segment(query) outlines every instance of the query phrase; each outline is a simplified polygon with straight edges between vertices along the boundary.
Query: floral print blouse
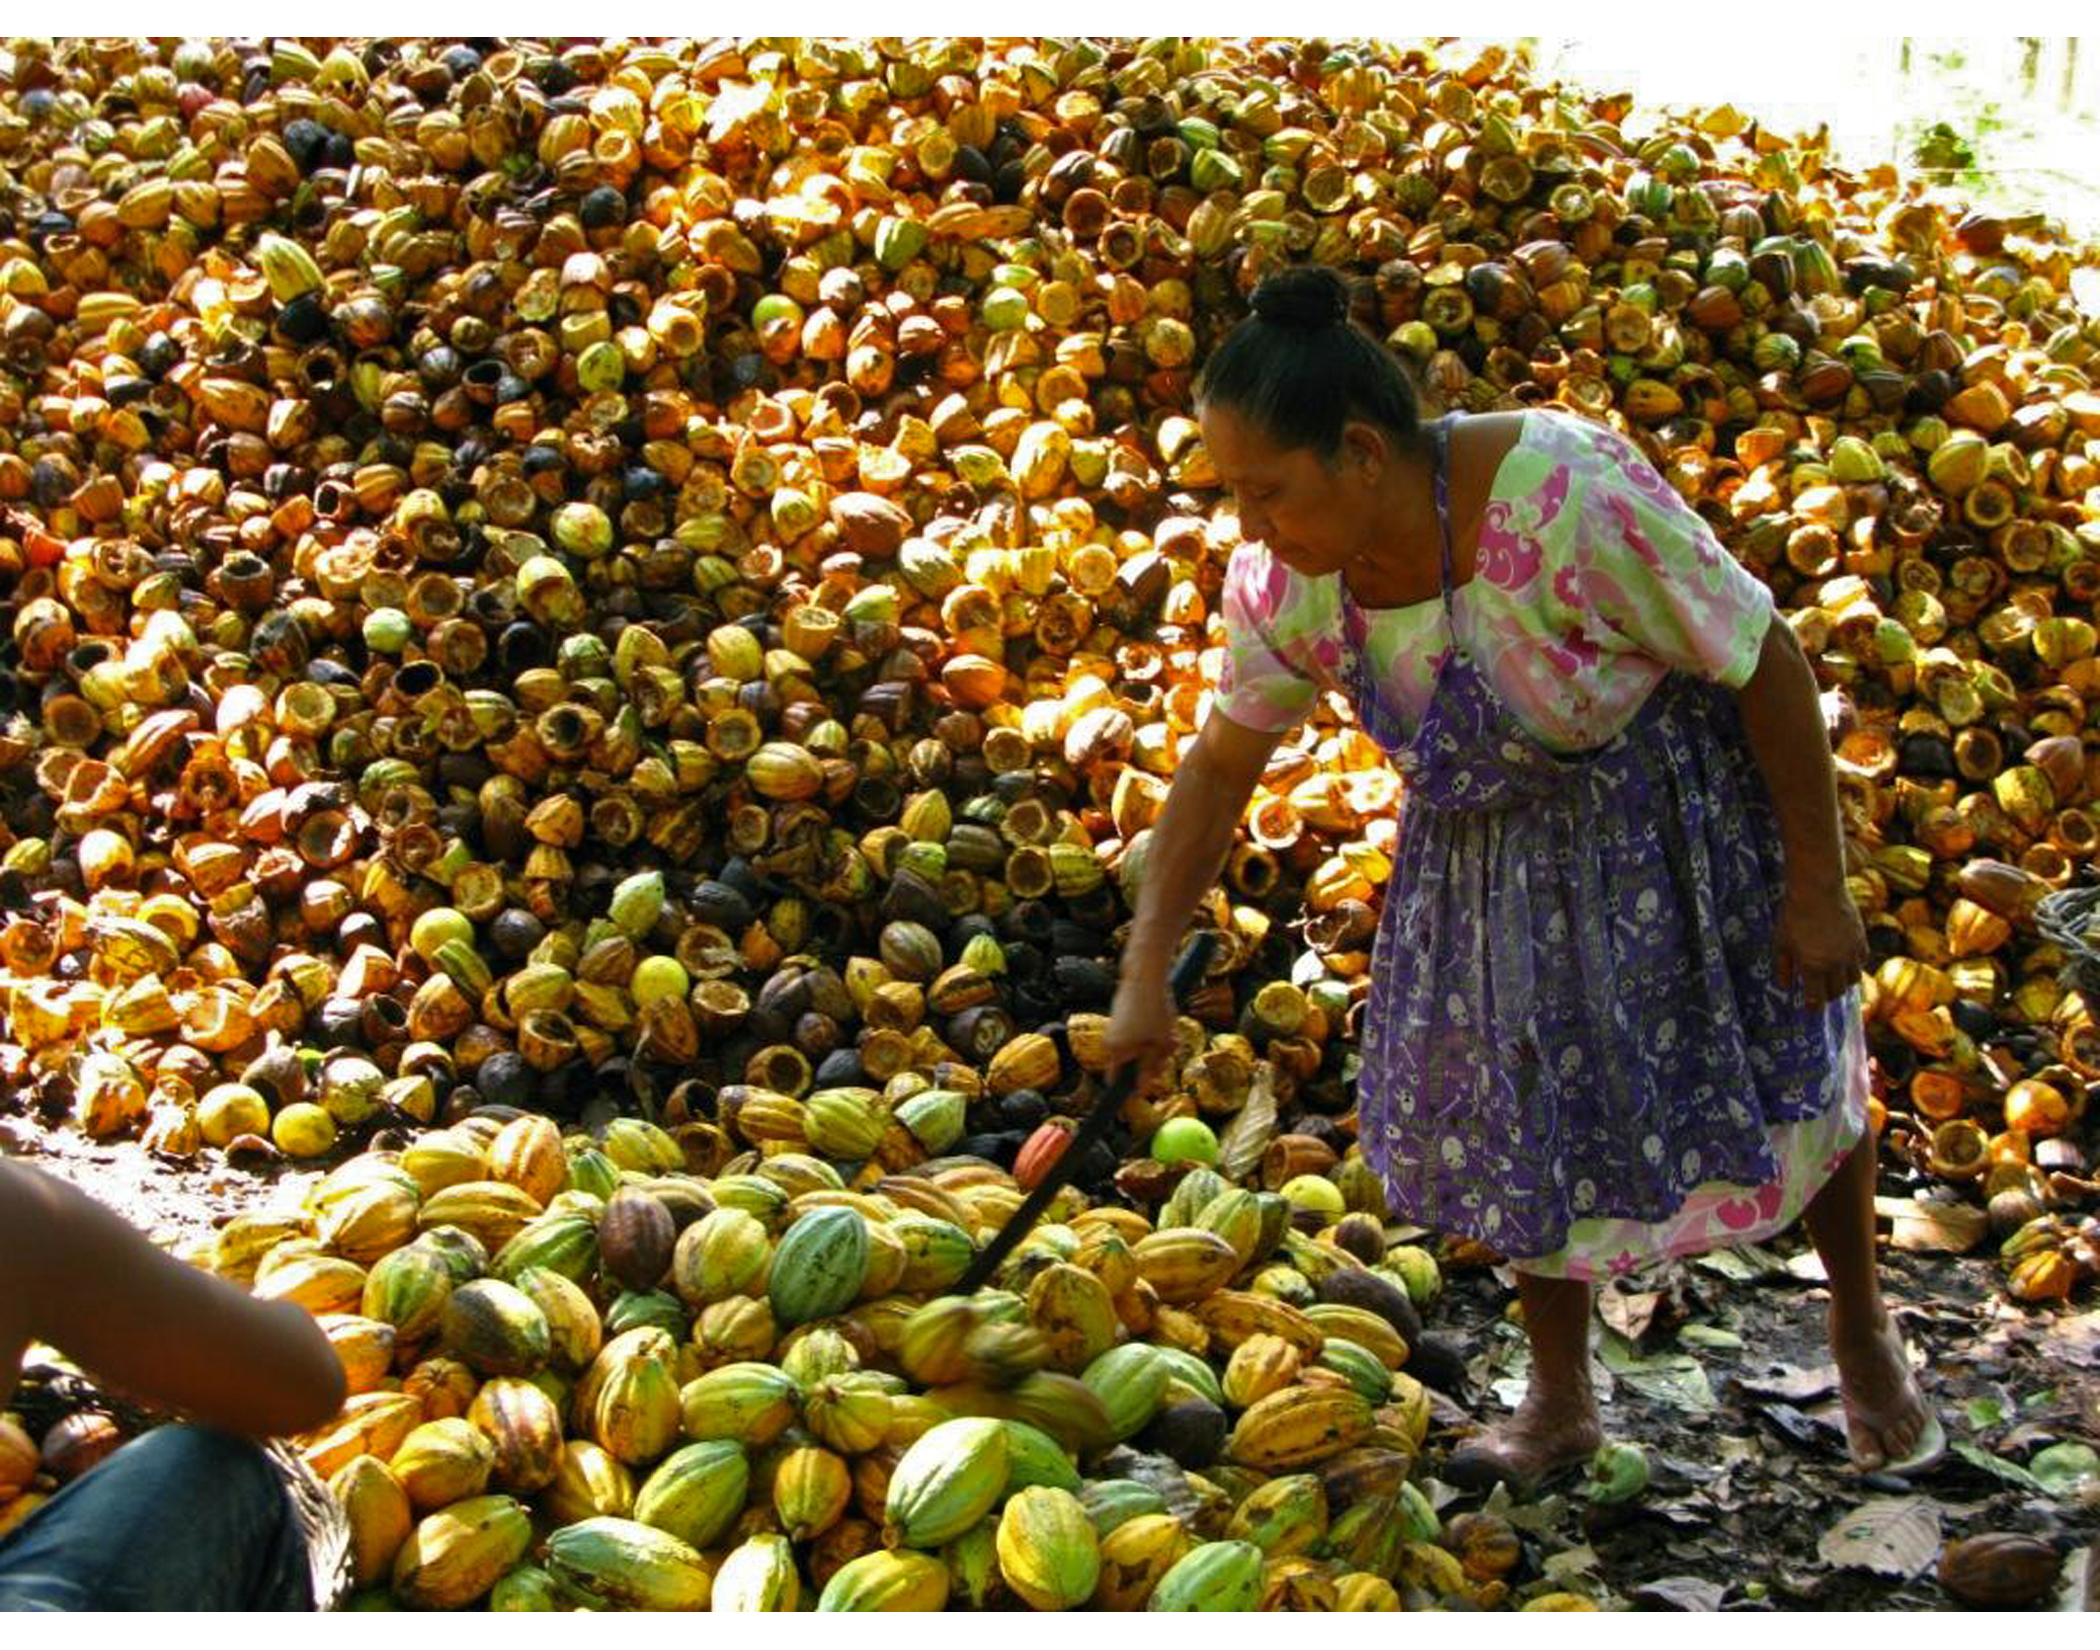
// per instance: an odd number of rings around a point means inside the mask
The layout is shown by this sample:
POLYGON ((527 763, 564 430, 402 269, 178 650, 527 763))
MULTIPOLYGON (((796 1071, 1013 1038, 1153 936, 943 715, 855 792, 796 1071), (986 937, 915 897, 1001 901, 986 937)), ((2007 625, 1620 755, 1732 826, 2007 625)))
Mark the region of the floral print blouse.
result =
MULTIPOLYGON (((1593 748, 1615 736, 1667 672, 1680 669, 1737 689, 1754 673, 1774 607, 1769 590, 1722 547, 1708 526, 1626 439, 1607 427, 1572 414, 1531 410, 1494 477, 1480 527, 1475 574, 1454 593, 1459 636, 1510 710, 1539 741, 1564 753, 1593 748)), ((1287 730, 1309 716, 1323 687, 1339 687, 1345 661, 1340 574, 1307 579, 1285 568, 1257 541, 1234 550, 1222 593, 1226 646, 1216 705, 1230 720, 1259 731, 1287 730)), ((1388 704, 1412 726, 1425 712, 1450 639, 1438 598, 1406 606, 1365 610, 1369 662, 1388 704)))

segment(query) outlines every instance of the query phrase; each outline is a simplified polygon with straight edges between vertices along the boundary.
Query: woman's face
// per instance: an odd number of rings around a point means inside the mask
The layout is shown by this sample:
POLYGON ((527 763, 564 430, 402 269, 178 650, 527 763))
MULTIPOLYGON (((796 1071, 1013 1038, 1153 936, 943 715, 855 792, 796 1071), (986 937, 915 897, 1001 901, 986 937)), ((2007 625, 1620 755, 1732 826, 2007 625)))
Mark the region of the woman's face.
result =
POLYGON ((1345 428, 1343 445, 1331 464, 1308 448, 1280 448, 1267 433, 1229 407, 1205 406, 1199 416, 1206 448, 1222 484, 1232 491, 1244 538, 1261 542, 1288 568, 1303 576, 1333 575, 1360 558, 1376 538, 1375 498, 1385 444, 1373 428, 1354 422, 1345 428))

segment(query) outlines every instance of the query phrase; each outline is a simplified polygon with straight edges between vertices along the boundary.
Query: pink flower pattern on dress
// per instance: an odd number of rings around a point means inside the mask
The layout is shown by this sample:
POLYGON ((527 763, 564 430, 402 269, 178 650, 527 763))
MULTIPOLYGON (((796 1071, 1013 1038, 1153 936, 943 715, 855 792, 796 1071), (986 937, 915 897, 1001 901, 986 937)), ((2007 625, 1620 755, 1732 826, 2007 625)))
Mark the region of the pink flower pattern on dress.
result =
POLYGON ((1480 527, 1476 568, 1479 577, 1507 591, 1520 589, 1537 577, 1544 560, 1544 552, 1536 539, 1510 530, 1508 524, 1516 512, 1510 502, 1498 500, 1487 508, 1480 527))
POLYGON ((1619 467, 1621 474, 1634 490, 1645 495, 1666 512, 1688 509, 1682 498, 1667 482, 1632 441, 1609 429, 1601 429, 1597 444, 1619 467))
POLYGON ((1476 572, 1488 582, 1510 592, 1520 590, 1538 576, 1546 557, 1540 537, 1558 518, 1570 488, 1570 467, 1561 464, 1548 473, 1535 495, 1521 499, 1497 499, 1486 508, 1479 533, 1476 572))
POLYGON ((1250 617, 1260 621, 1273 620, 1283 603, 1290 581, 1289 569, 1265 551, 1262 556, 1266 563, 1265 575, 1257 580, 1247 580, 1242 585, 1243 600, 1250 617))
POLYGON ((1601 654, 1601 649, 1578 631, 1570 630, 1561 641, 1544 643, 1539 648, 1540 656, 1564 677, 1580 676, 1593 669, 1601 654))
POLYGON ((1625 497, 1615 494, 1606 494, 1603 501, 1617 521, 1621 533, 1627 543, 1650 569, 1660 572, 1664 565, 1661 555, 1642 529, 1638 515, 1633 506, 1625 497))

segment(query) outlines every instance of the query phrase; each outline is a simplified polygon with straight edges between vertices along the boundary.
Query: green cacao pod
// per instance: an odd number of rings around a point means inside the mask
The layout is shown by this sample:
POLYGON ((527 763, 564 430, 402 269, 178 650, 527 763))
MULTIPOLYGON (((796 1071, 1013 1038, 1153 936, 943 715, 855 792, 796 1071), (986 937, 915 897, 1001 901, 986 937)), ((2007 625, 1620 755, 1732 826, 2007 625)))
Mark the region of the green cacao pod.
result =
POLYGON ((1252 1542, 1271 1560, 1312 1551, 1328 1534, 1328 1506, 1325 1490, 1317 1474, 1285 1475, 1259 1487, 1236 1507, 1225 1534, 1228 1539, 1252 1542))
POLYGON ((1008 1458, 1008 1493, 1036 1485, 1053 1487, 1077 1494, 1082 1486, 1081 1475, 1065 1449, 1047 1433, 1027 1422, 1009 1419, 1001 1421, 1007 1436, 1008 1458))
POLYGON ((473 1281, 487 1272, 490 1262, 490 1250, 479 1238, 462 1227, 449 1224, 427 1226, 409 1247, 417 1251, 435 1255, 447 1266, 456 1287, 473 1281))
POLYGON ((991 1510, 1006 1490, 1008 1467, 1007 1433, 999 1420, 972 1417, 950 1421, 933 1428, 909 1447, 892 1473, 885 1503, 885 1539, 897 1545, 932 1549, 956 1538, 991 1510))
POLYGON ((948 1599, 950 1580, 947 1568, 938 1558, 924 1553, 886 1551, 866 1553, 842 1565, 827 1582, 816 1606, 819 1612, 928 1612, 941 1610, 948 1599))
POLYGON ((890 1222, 891 1233, 902 1241, 906 1252, 906 1265, 898 1287, 904 1294, 933 1295, 950 1288, 961 1279, 975 1256, 976 1248, 968 1233, 954 1223, 929 1216, 904 1216, 890 1222))
POLYGON ((579 1384, 577 1404, 591 1437, 618 1459, 629 1465, 643 1465, 661 1457, 680 1433, 681 1404, 674 1363, 674 1343, 661 1329, 643 1328, 627 1332, 607 1344, 579 1384))
POLYGON ((1095 1595, 1096 1605, 1103 1610, 1130 1611, 1144 1608, 1163 1577, 1192 1549, 1192 1539, 1180 1520, 1162 1512, 1143 1512, 1122 1520, 1100 1536, 1100 1574, 1095 1595))
POLYGON ((1096 1275, 1075 1265, 1058 1263, 1038 1273, 1028 1287, 1028 1313, 1048 1344, 1048 1367, 1067 1374, 1080 1375, 1091 1362, 1114 1347, 1120 1326, 1109 1289, 1096 1275))
POLYGON ((1144 1428, 1162 1404, 1170 1374, 1169 1366, 1158 1356, 1159 1349, 1138 1341, 1111 1349, 1088 1366, 1080 1380, 1099 1398, 1107 1413, 1112 1434, 1116 1440, 1128 1439, 1144 1428))
POLYGON ((741 1446, 725 1439, 688 1444, 672 1453, 653 1470, 634 1498, 631 1515, 635 1521, 665 1531, 696 1549, 705 1550, 723 1537, 743 1510, 750 1482, 749 1460, 741 1446))
POLYGON ((581 1286, 551 1268, 529 1267, 515 1279, 515 1286, 538 1308, 549 1326, 551 1363, 571 1372, 586 1369, 602 1349, 604 1328, 597 1309, 581 1286))
POLYGON ((893 1399, 888 1390, 855 1374, 834 1374, 819 1379, 810 1388, 803 1406, 804 1423, 819 1442, 846 1455, 858 1455, 879 1446, 885 1439, 893 1416, 893 1399))
POLYGON ((741 1209, 718 1209, 680 1232, 670 1260, 670 1282, 681 1300, 695 1310, 734 1295, 757 1294, 773 1256, 773 1243, 759 1219, 741 1209))
POLYGON ((453 1289, 441 1315, 443 1348, 478 1373, 485 1376, 532 1375, 546 1364, 552 1346, 548 1321, 528 1297, 512 1285, 486 1278, 453 1289))
POLYGON ((1167 1369, 1169 1378, 1163 1404, 1196 1399, 1223 1408, 1226 1397, 1218 1375, 1204 1359, 1181 1347, 1159 1346, 1154 1350, 1167 1369))
POLYGON ((793 1380, 769 1363, 741 1362, 723 1366, 687 1382, 678 1395, 684 1434, 694 1440, 730 1439, 755 1449, 773 1441, 795 1420, 801 1395, 793 1380))
POLYGON ((938 1386, 966 1380, 969 1368, 965 1347, 970 1335, 987 1320, 984 1308, 975 1297, 944 1297, 926 1302, 911 1313, 900 1328, 896 1359, 907 1375, 924 1386, 938 1386))
POLYGON ((1098 1535, 1104 1539, 1123 1524, 1139 1517, 1166 1514, 1166 1504, 1159 1492, 1151 1486, 1125 1479, 1104 1479, 1086 1482, 1079 1494, 1098 1535))
POLYGON ((677 1173, 684 1168, 684 1154, 676 1141, 660 1127, 638 1118, 618 1118, 606 1126, 602 1142, 603 1152, 621 1169, 652 1175, 677 1173))
POLYGON ((860 1368, 859 1354, 850 1340, 829 1324, 815 1323, 796 1330, 782 1343, 777 1360, 780 1368, 806 1392, 827 1378, 853 1373, 860 1368))
POLYGON ((536 1565, 524 1564, 513 1570, 496 1584, 489 1597, 489 1610, 499 1613, 557 1612, 563 1608, 559 1585, 550 1573, 536 1565))
POLYGON ((781 1324, 792 1325, 834 1315, 849 1307, 859 1294, 868 1263, 868 1238, 865 1220, 856 1209, 825 1206, 802 1216, 781 1238, 772 1261, 768 1291, 774 1315, 781 1324))
POLYGON ((532 1524, 524 1508, 509 1496, 495 1495, 460 1500, 422 1519, 398 1552, 392 1572, 393 1591, 401 1602, 417 1609, 458 1610, 487 1594, 524 1556, 532 1542, 532 1524))
POLYGON ((417 1425, 394 1453, 388 1465, 418 1514, 429 1513, 456 1502, 482 1495, 487 1486, 496 1454, 491 1440, 466 1418, 450 1417, 417 1425))
POLYGON ((1194 1221, 1195 1227, 1226 1239, 1237 1253, 1242 1268, 1262 1258, 1265 1225, 1259 1194, 1247 1189, 1231 1188, 1205 1205, 1194 1221))
POLYGON ((1212 1168, 1198 1166, 1183 1176, 1162 1206, 1154 1224, 1155 1233, 1163 1233, 1175 1228, 1192 1228, 1199 1213, 1233 1187, 1212 1168))
POLYGON ((818 1090, 809 1095, 801 1111, 804 1134, 812 1152, 843 1162, 859 1162, 872 1156, 880 1145, 888 1119, 875 1090, 848 1087, 818 1090))
POLYGON ((654 1611, 706 1611, 711 1601, 711 1576, 699 1553, 675 1536, 630 1519, 598 1517, 555 1530, 546 1541, 544 1551, 548 1570, 567 1594, 588 1608, 654 1611))
POLYGON ((1077 1377, 1042 1371, 1023 1380, 1003 1395, 1009 1407, 1003 1412, 1037 1426, 1051 1435, 1076 1456, 1083 1456, 1114 1442, 1116 1437, 1106 1404, 1093 1390, 1077 1377))
POLYGON ((1412 1537, 1396 1493, 1390 1492, 1358 1501, 1336 1516, 1316 1549, 1319 1555, 1351 1570, 1389 1576, 1394 1573, 1412 1537))
POLYGON ((801 1606, 801 1581, 791 1543, 783 1535, 756 1534, 737 1546, 722 1561, 714 1577, 711 1610, 716 1613, 762 1612, 767 1613, 792 1613, 801 1606))
POLYGON ((603 1321, 604 1333, 614 1337, 636 1328, 653 1327, 661 1330, 677 1342, 684 1341, 691 1332, 691 1323, 683 1303, 675 1295, 660 1290, 630 1291, 620 1294, 606 1310, 603 1321))
POLYGON ((897 1105, 895 1117, 929 1153, 943 1153, 964 1135, 966 1127, 967 1099, 961 1092, 952 1090, 927 1090, 897 1105))
POLYGON ((985 1609, 1001 1586, 997 1545, 998 1519, 987 1517, 943 1548, 942 1558, 949 1571, 951 1594, 972 1609, 985 1609))
POLYGON ((394 1326, 398 1344, 411 1345, 424 1341, 437 1331, 454 1282, 450 1271, 441 1258, 429 1252, 407 1246, 382 1257, 369 1270, 361 1296, 360 1315, 394 1326))
POLYGON ((1246 1541, 1218 1541, 1198 1545, 1172 1566, 1157 1584, 1147 1602, 1148 1611, 1192 1611, 1241 1612, 1254 1610, 1262 1596, 1263 1562, 1261 1549, 1246 1541))
MULTIPOLYGON (((757 1174, 719 1175, 710 1185, 710 1193, 719 1208, 736 1209, 750 1214, 770 1227, 778 1224, 785 1212, 789 1196, 784 1186, 757 1174)), ((779 1160, 772 1160, 768 1165, 777 1169, 779 1160)))
POLYGON ((1440 1270, 1433 1254, 1428 1250, 1416 1245, 1401 1245, 1388 1250, 1381 1271, 1395 1275, 1416 1307, 1421 1310, 1432 1304, 1440 1292, 1442 1285, 1440 1270))
POLYGON ((533 1382, 515 1377, 496 1377, 482 1384, 467 1412, 467 1419, 489 1439, 493 1452, 491 1479, 500 1490, 519 1496, 533 1495, 553 1482, 560 1466, 563 1443, 560 1411, 556 1403, 533 1382))
POLYGON ((580 1214, 558 1213, 543 1215, 520 1229, 497 1253, 488 1270, 501 1281, 516 1283, 524 1272, 535 1267, 545 1268, 581 1286, 596 1274, 600 1259, 597 1227, 589 1217, 580 1214))
POLYGON ((1352 1389, 1374 1404, 1383 1403, 1391 1390, 1392 1376, 1385 1364, 1373 1353, 1354 1342, 1338 1337, 1330 1337, 1324 1342, 1317 1361, 1320 1366, 1342 1375, 1352 1389))
POLYGON ((1001 1514, 996 1540, 1001 1573, 1009 1587, 1036 1611, 1055 1611, 1073 1608, 1091 1598, 1099 1578, 1100 1556, 1096 1534, 1079 1499, 1067 1490, 1034 1484, 1009 1497, 1001 1514))
POLYGON ((608 1201, 620 1187, 620 1166, 604 1153, 592 1146, 570 1154, 567 1171, 567 1188, 584 1192, 608 1201))
POLYGON ((965 1341, 964 1354, 968 1369, 968 1380, 996 1387, 1010 1387, 1043 1368, 1048 1349, 1040 1331, 1027 1322, 1004 1321, 981 1324, 965 1341))

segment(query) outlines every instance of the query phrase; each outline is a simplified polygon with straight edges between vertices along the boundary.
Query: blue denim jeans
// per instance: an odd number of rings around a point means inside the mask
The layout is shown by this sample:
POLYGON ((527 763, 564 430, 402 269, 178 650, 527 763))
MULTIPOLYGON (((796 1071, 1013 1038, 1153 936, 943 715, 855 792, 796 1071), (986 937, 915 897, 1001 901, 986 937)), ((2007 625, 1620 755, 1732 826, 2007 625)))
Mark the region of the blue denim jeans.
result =
POLYGON ((200 1426, 169 1425, 146 1434, 67 1486, 0 1543, 0 1611, 288 1611, 314 1609, 307 1548, 285 1486, 263 1451, 251 1440, 200 1426))

